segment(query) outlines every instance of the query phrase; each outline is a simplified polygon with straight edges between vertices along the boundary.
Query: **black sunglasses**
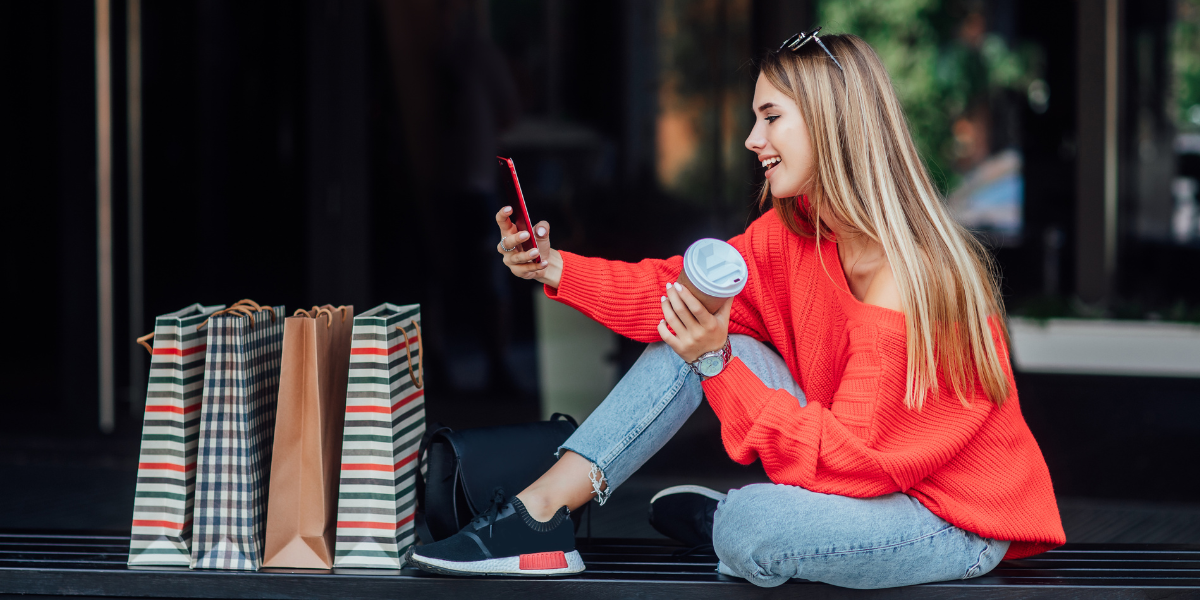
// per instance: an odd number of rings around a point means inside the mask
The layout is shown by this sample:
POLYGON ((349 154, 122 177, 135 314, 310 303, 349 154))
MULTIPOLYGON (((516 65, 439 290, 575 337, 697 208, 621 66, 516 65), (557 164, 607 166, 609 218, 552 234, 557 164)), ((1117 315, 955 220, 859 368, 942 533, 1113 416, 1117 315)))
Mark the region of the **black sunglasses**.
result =
POLYGON ((810 41, 815 41, 826 53, 834 62, 840 70, 844 73, 844 69, 840 63, 822 42, 816 34, 822 29, 820 26, 808 32, 801 32, 794 35, 784 42, 776 52, 782 52, 785 48, 794 52, 810 41))

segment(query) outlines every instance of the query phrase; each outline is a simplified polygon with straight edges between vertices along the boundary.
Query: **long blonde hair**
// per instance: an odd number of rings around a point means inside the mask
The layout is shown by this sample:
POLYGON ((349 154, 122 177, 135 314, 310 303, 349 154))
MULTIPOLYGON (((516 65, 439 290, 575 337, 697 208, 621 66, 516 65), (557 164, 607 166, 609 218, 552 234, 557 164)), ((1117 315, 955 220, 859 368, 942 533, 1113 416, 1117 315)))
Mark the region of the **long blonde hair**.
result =
MULTIPOLYGON (((881 245, 892 268, 906 318, 907 348, 906 406, 920 410, 928 394, 937 394, 939 369, 959 400, 966 404, 978 381, 987 397, 999 407, 1010 394, 1009 380, 989 327, 989 318, 995 319, 1006 345, 1008 338, 994 263, 985 248, 950 216, 912 141, 906 119, 887 72, 875 51, 861 38, 851 35, 829 35, 820 37, 844 68, 844 74, 815 42, 795 51, 770 52, 759 64, 761 76, 796 103, 804 115, 814 154, 813 174, 804 187, 808 197, 776 199, 771 202, 785 224, 798 235, 827 240, 832 232, 820 221, 825 210, 854 235, 864 235, 881 245)), ((772 196, 766 185, 761 200, 764 205, 772 196)))

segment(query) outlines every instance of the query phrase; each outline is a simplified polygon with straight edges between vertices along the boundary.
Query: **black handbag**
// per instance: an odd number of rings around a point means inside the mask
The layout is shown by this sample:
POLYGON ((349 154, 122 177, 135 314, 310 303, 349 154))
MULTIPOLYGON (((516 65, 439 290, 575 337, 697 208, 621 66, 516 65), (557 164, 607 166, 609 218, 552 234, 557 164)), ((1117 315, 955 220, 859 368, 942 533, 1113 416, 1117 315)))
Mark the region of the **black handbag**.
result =
MULTIPOLYGON (((450 537, 472 520, 490 509, 492 505, 520 492, 547 471, 557 460, 555 452, 577 428, 577 423, 568 415, 556 413, 548 421, 458 430, 432 424, 424 436, 419 449, 418 458, 427 468, 424 478, 417 477, 416 527, 423 543, 427 544, 450 537)), ((582 510, 571 514, 577 532, 579 527, 582 510)))

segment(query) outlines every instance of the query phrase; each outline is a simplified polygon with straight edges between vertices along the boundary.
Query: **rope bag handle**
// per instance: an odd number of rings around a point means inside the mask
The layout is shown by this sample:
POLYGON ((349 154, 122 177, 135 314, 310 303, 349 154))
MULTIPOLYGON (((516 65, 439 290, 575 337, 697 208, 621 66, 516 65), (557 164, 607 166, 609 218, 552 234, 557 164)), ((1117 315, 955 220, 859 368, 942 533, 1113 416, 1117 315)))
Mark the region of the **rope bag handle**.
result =
POLYGON ((417 321, 412 321, 416 331, 418 350, 418 357, 419 365, 415 373, 413 369, 409 336, 403 326, 397 325, 396 329, 400 330, 404 336, 406 344, 406 353, 410 377, 418 389, 424 388, 423 373, 424 362, 423 359, 423 339, 420 326, 417 321))

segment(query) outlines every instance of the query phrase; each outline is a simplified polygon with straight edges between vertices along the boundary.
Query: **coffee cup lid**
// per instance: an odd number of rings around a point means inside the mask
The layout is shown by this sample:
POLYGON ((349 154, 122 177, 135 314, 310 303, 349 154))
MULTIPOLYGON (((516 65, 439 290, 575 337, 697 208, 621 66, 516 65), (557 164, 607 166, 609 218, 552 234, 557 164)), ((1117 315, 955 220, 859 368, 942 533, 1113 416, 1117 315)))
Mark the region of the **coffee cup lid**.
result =
POLYGON ((736 296, 745 286, 748 274, 747 266, 742 256, 733 246, 719 239, 706 238, 697 241, 688 248, 684 255, 684 267, 686 275, 698 290, 714 297, 725 298, 736 296))

